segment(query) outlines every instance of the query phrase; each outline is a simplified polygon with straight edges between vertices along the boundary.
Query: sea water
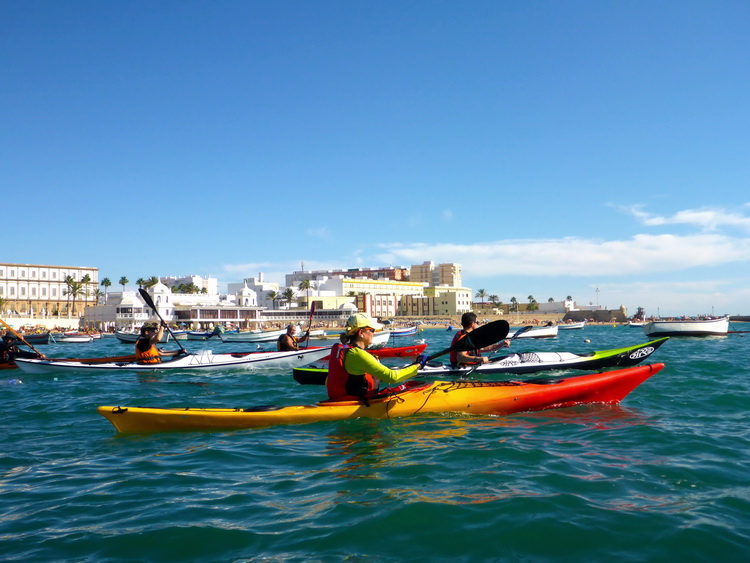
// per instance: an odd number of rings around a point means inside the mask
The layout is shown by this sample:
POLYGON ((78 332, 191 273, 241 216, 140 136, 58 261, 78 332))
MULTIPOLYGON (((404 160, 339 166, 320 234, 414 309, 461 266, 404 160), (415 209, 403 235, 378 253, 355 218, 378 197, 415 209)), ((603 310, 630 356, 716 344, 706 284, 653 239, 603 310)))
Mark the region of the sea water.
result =
MULTIPOLYGON (((7 561, 600 561, 747 561, 750 557, 750 373, 750 335, 734 334, 724 338, 671 338, 648 361, 666 363, 666 368, 634 390, 620 405, 591 405, 502 417, 430 414, 391 420, 352 420, 226 432, 181 432, 121 436, 96 411, 96 406, 211 407, 310 404, 324 397, 324 387, 297 385, 288 371, 138 374, 131 372, 46 376, 4 372, 0 393, 2 441, 0 456, 0 559, 7 561)), ((549 340, 515 340, 512 350, 585 352, 620 347, 646 341, 640 329, 607 325, 563 332, 549 340)), ((51 358, 128 354, 131 346, 104 338, 92 344, 53 344, 37 347, 51 358)), ((420 333, 432 352, 447 348, 453 333, 433 328, 420 333)), ((242 344, 210 344, 214 352, 242 351, 242 344)), ((207 344, 187 342, 188 350, 205 348, 207 344)), ((412 344, 413 338, 401 338, 397 345, 412 344)))

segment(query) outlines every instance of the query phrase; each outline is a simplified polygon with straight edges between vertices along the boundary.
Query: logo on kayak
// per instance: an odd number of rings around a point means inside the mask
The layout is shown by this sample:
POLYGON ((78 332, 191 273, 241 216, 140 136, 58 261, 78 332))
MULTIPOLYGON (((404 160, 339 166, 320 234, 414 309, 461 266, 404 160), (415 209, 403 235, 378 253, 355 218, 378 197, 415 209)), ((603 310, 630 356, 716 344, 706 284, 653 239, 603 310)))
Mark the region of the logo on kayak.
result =
POLYGON ((655 347, 645 347, 634 351, 630 354, 629 359, 638 359, 646 357, 650 355, 655 351, 655 347))

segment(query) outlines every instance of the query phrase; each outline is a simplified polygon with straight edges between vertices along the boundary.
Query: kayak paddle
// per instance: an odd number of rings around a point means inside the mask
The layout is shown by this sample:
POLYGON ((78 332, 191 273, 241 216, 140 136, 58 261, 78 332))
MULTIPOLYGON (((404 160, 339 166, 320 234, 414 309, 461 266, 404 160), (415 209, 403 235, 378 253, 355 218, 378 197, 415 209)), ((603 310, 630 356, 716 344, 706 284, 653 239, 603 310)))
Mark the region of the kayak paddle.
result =
POLYGON ((498 320, 479 327, 468 333, 451 347, 431 355, 424 359, 424 364, 438 357, 454 351, 459 351, 478 350, 492 345, 506 338, 509 331, 509 325, 507 321, 503 320, 498 320))
POLYGON ((305 348, 308 348, 310 340, 310 336, 311 326, 316 306, 316 302, 313 302, 311 306, 310 315, 308 325, 308 330, 307 339, 305 343, 305 348))
POLYGON ((46 357, 42 354, 23 338, 23 336, 14 330, 11 326, 1 319, 0 318, 0 322, 18 338, 26 345, 30 348, 42 358, 46 357))

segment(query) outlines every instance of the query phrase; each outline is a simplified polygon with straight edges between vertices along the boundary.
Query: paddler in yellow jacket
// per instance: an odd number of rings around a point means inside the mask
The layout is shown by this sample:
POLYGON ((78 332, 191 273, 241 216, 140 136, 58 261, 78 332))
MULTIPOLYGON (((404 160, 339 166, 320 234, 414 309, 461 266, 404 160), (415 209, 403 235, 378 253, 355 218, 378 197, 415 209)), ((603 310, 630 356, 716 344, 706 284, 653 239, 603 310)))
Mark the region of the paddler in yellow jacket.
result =
POLYGON ((176 351, 164 352, 160 351, 155 345, 161 341, 166 325, 163 321, 157 326, 149 324, 144 324, 141 328, 141 334, 135 345, 135 353, 138 363, 144 364, 157 363, 161 362, 163 357, 171 357, 181 353, 181 350, 176 351))
POLYGON ((330 355, 328 375, 326 381, 329 400, 366 400, 377 394, 379 381, 395 383, 415 376, 421 364, 419 357, 416 364, 396 370, 386 367, 374 356, 364 349, 372 343, 374 331, 382 329, 382 325, 365 313, 358 313, 348 318, 344 333, 341 336, 341 343, 334 345, 330 355))

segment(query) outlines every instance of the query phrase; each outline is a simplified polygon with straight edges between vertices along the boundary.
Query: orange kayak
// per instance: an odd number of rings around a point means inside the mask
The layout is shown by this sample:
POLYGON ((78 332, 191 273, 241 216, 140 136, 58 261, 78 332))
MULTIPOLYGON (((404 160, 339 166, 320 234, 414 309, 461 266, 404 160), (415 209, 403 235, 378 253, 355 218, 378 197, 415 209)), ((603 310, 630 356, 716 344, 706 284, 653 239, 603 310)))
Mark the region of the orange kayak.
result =
POLYGON ((137 433, 182 430, 222 430, 261 427, 279 424, 298 424, 356 418, 390 418, 411 416, 420 413, 460 413, 484 415, 505 415, 518 412, 560 408, 589 403, 617 403, 641 383, 662 369, 664 364, 658 363, 613 371, 563 378, 541 378, 523 381, 464 381, 410 382, 381 392, 379 396, 368 401, 324 401, 316 404, 284 407, 232 408, 153 408, 106 406, 99 407, 98 412, 113 424, 118 431, 124 433, 137 433))

